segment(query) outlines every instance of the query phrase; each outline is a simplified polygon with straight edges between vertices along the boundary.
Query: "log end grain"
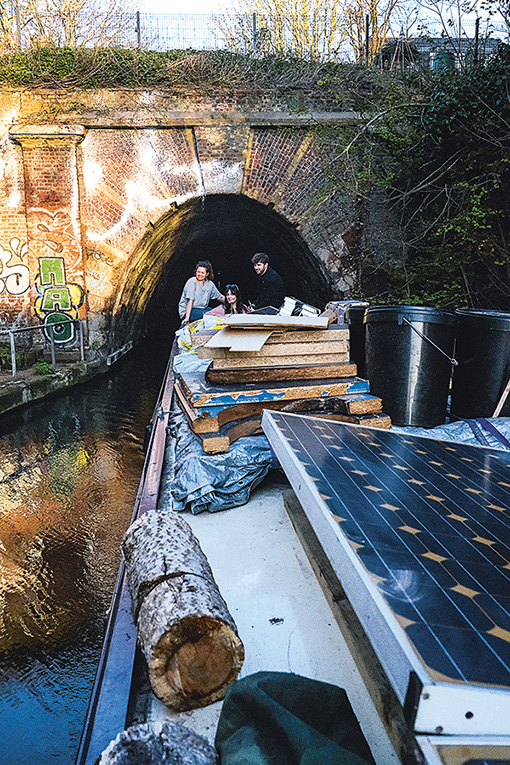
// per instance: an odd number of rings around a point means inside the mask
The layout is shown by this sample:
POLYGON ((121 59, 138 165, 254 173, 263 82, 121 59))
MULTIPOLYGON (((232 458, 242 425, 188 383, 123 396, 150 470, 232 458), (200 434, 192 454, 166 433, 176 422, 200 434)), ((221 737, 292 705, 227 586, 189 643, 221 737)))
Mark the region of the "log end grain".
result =
POLYGON ((229 684, 235 680, 242 666, 244 658, 244 649, 241 641, 233 630, 221 620, 209 616, 193 614, 183 619, 171 626, 162 636, 155 647, 148 665, 150 682, 155 695, 168 707, 179 712, 205 706, 223 697, 229 684))

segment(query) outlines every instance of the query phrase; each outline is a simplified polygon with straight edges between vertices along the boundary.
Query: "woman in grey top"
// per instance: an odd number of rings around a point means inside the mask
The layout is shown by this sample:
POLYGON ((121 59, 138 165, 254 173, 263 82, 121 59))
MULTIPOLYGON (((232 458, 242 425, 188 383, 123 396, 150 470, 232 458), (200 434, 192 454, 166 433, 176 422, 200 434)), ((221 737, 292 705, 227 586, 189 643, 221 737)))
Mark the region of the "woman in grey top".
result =
POLYGON ((183 323, 195 321, 201 318, 208 307, 210 300, 216 299, 225 304, 225 298, 219 291, 213 282, 214 276, 211 263, 208 261, 199 261, 196 266, 195 272, 195 276, 188 279, 185 285, 179 303, 179 315, 183 323))

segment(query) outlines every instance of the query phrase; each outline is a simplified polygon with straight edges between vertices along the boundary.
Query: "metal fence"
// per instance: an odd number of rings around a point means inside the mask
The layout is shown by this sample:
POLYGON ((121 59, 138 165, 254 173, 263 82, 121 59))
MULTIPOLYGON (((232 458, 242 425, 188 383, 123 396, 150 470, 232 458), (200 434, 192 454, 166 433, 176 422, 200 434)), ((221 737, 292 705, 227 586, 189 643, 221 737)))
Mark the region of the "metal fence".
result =
MULTIPOLYGON (((85 360, 84 342, 84 333, 82 320, 77 319, 61 320, 58 325, 37 325, 26 327, 15 328, 0 331, 0 342, 6 339, 9 343, 10 357, 9 369, 14 380, 18 375, 18 367, 27 365, 19 364, 21 352, 26 352, 27 347, 32 349, 34 337, 33 333, 37 332, 41 336, 36 339, 44 344, 38 349, 44 356, 44 346, 49 338, 51 364, 53 368, 57 364, 58 334, 63 326, 70 325, 78 329, 72 345, 78 346, 80 362, 85 360), (18 338, 20 342, 16 344, 18 338)), ((69 361, 68 359, 64 359, 64 363, 69 361)))
MULTIPOLYGON (((117 46, 152 51, 187 50, 229 50, 257 56, 272 54, 282 54, 325 61, 346 61, 355 58, 344 19, 328 14, 327 7, 319 17, 292 21, 276 13, 157 14, 125 11, 114 14, 97 14, 93 16, 83 10, 71 19, 64 16, 59 18, 46 12, 25 22, 19 15, 10 20, 13 27, 2 29, 0 36, 7 50, 49 46, 61 47, 72 46, 98 47, 117 46)), ((475 42, 482 50, 487 40, 508 39, 508 30, 503 23, 495 24, 491 19, 477 20, 459 17, 416 17, 411 21, 393 16, 388 34, 389 41, 404 40, 425 50, 440 44, 453 47, 461 58, 466 47, 475 42)), ((371 31, 368 17, 357 20, 355 27, 358 50, 363 40, 367 51, 371 48, 371 31)))
MULTIPOLYGON (((214 50, 234 50, 254 55, 262 55, 269 49, 275 50, 285 42, 285 49, 292 52, 295 47, 294 34, 289 22, 288 28, 275 29, 275 24, 263 16, 254 14, 155 14, 136 12, 124 26, 118 37, 118 44, 128 47, 136 47, 146 50, 163 51, 177 49, 214 50)), ((492 50, 499 40, 508 40, 508 30, 503 23, 497 24, 489 20, 458 19, 440 20, 432 18, 415 18, 412 23, 401 24, 397 21, 387 37, 389 41, 403 39, 413 43, 418 49, 427 54, 441 47, 450 47, 460 56, 477 42, 481 50, 492 50)), ((333 32, 329 41, 323 40, 324 56, 326 56, 326 46, 337 51, 337 60, 348 60, 353 58, 352 49, 342 35, 343 31, 339 28, 333 32)))

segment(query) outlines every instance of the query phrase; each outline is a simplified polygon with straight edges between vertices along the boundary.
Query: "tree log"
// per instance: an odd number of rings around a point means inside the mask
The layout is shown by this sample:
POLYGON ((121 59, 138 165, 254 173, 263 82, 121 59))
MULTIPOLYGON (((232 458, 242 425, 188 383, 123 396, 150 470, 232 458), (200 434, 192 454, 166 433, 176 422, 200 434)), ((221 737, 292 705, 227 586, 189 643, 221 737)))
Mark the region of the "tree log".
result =
POLYGON ((210 566, 188 523, 178 513, 153 511, 144 515, 129 528, 123 540, 123 549, 134 617, 137 628, 139 642, 147 660, 150 683, 155 694, 169 708, 179 711, 205 706, 223 697, 227 687, 238 675, 244 658, 244 649, 233 620, 215 582, 210 566))
POLYGON ((217 754, 215 749, 208 743, 206 739, 188 728, 175 722, 147 723, 135 725, 120 733, 102 753, 97 765, 172 765, 215 765, 217 761, 217 754))

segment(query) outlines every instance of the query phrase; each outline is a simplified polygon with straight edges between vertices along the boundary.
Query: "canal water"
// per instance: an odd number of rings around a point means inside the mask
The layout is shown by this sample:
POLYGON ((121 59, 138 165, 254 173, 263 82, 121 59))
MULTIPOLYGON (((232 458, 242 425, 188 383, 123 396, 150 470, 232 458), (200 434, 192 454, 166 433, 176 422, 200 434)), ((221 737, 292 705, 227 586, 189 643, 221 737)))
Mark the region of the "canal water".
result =
POLYGON ((159 343, 157 350, 147 344, 131 352, 109 374, 0 418, 0 762, 10 765, 25 765, 30 761, 43 765, 73 765, 101 648, 106 618, 120 560, 120 542, 131 518, 143 463, 142 447, 145 429, 151 418, 165 369, 167 352, 159 343))

